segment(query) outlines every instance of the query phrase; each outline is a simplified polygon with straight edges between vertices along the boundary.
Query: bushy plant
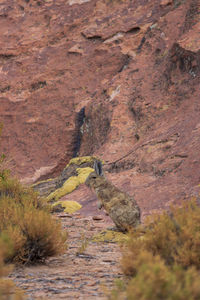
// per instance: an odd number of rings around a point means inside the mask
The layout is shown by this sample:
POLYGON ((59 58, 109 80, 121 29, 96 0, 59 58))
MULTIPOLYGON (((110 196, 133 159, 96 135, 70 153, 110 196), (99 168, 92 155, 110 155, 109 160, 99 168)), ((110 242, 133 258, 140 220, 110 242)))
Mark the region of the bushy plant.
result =
POLYGON ((18 288, 15 286, 14 282, 8 279, 5 279, 5 276, 7 276, 11 270, 12 268, 13 267, 4 264, 4 257, 6 253, 11 253, 12 251, 9 241, 7 239, 7 243, 4 242, 5 238, 8 239, 4 236, 1 236, 0 239, 0 300, 11 300, 9 299, 16 300, 21 300, 25 299, 23 292, 18 288))
POLYGON ((17 179, 13 178, 10 176, 10 172, 7 170, 3 170, 0 168, 0 201, 2 200, 1 199, 7 197, 7 198, 11 198, 13 202, 17 203, 23 206, 29 206, 27 205, 33 206, 37 208, 49 209, 50 211, 50 206, 47 205, 47 200, 44 198, 40 198, 36 192, 30 188, 28 187, 23 186, 17 179))
POLYGON ((145 251, 140 253, 138 259, 140 260, 141 264, 137 271, 137 274, 126 284, 122 282, 113 290, 110 299, 115 300, 123 299, 132 300, 151 300, 158 300, 162 299, 167 300, 184 300, 188 299, 192 300, 196 300, 200 299, 200 279, 199 272, 193 267, 189 268, 186 270, 180 266, 174 265, 170 268, 166 265, 164 261, 158 256, 154 256, 149 252, 145 251))
MULTIPOLYGON (((66 247, 67 234, 61 230, 61 224, 54 219, 50 214, 50 208, 45 199, 41 199, 36 192, 29 188, 23 186, 15 179, 10 176, 10 172, 6 169, 5 158, 5 154, 0 154, 0 300, 21 300, 26 299, 23 292, 14 284, 14 282, 5 277, 11 272, 12 268, 8 263, 9 262, 31 263, 39 261, 43 261, 46 257, 57 254, 62 253, 66 247)), ((2 125, 0 122, 0 136, 2 129, 2 125)))
POLYGON ((66 243, 67 235, 62 230, 60 223, 54 219, 50 214, 50 208, 44 199, 39 198, 38 194, 28 187, 24 187, 15 179, 11 178, 8 172, 1 171, 0 176, 0 232, 5 233, 13 244, 13 253, 6 253, 6 260, 9 261, 27 263, 31 263, 45 260, 46 257, 62 253, 66 247, 66 243))
POLYGON ((148 219, 144 225, 135 230, 131 235, 122 260, 122 265, 124 273, 128 275, 135 275, 139 267, 138 256, 142 251, 147 251, 164 259, 165 263, 168 265, 178 264, 186 268, 190 266, 194 266, 198 269, 200 269, 200 209, 195 200, 186 203, 181 207, 172 207, 170 212, 164 212, 160 215, 156 215, 148 219))
POLYGON ((169 300, 184 300, 188 299, 195 300, 200 299, 200 240, 200 208, 194 198, 193 200, 183 204, 182 207, 172 207, 170 212, 164 212, 159 215, 157 214, 146 220, 145 224, 139 227, 133 232, 129 234, 129 238, 123 249, 122 266, 124 273, 127 277, 124 281, 118 282, 109 299, 121 299, 134 300, 138 299, 147 300, 151 299, 156 300, 162 299, 169 300))

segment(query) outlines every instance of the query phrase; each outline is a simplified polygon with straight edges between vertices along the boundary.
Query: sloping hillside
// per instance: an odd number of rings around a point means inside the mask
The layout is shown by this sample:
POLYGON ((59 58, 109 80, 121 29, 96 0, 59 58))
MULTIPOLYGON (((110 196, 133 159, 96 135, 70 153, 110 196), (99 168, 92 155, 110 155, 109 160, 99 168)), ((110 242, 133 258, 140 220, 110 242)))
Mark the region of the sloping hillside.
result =
POLYGON ((200 162, 198 153, 200 140, 199 105, 198 89, 199 85, 199 1, 195 0, 150 0, 125 1, 109 0, 92 1, 72 0, 18 1, 8 0, 0 3, 0 97, 1 105, 0 116, 4 126, 1 149, 10 158, 10 167, 17 176, 28 183, 58 175, 72 156, 96 154, 107 163, 118 162, 107 165, 108 177, 117 185, 135 196, 143 211, 143 216, 152 211, 168 207, 170 202, 185 199, 198 192, 200 162))

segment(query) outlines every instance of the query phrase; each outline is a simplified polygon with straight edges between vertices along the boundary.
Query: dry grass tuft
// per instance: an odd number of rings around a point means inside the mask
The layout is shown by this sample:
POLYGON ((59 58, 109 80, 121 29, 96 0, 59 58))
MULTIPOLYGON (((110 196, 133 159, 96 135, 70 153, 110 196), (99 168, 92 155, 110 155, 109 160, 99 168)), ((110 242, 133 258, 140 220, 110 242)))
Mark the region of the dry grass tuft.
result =
POLYGON ((21 300, 25 299, 23 292, 18 288, 15 285, 11 280, 5 278, 5 276, 7 276, 12 269, 12 267, 4 264, 4 258, 6 253, 11 253, 12 251, 8 242, 8 240, 7 243, 3 240, 7 240, 7 236, 1 236, 0 239, 0 300, 11 300, 9 299, 16 300, 21 300))
POLYGON ((49 256, 50 256, 62 253, 66 247, 67 234, 62 231, 60 223, 54 219, 50 214, 50 207, 44 199, 39 198, 38 194, 31 189, 23 186, 15 179, 11 178, 7 172, 1 171, 0 176, 0 232, 5 233, 13 246, 13 252, 5 254, 6 261, 10 261, 20 263, 32 263, 40 261, 41 262, 45 260, 49 256))
POLYGON ((116 288, 112 293, 111 299, 126 299, 130 300, 139 299, 147 300, 152 299, 174 299, 178 300, 191 299, 200 299, 200 276, 199 272, 200 266, 200 208, 195 200, 185 203, 181 207, 172 207, 170 212, 164 212, 160 215, 155 215, 148 219, 144 225, 139 227, 129 235, 129 239, 126 243, 123 249, 122 266, 123 272, 127 276, 128 283, 120 282, 116 288))
POLYGON ((140 299, 145 300, 153 299, 154 300, 158 300, 162 299, 169 300, 183 300, 187 299, 194 300, 200 299, 200 276, 198 271, 193 267, 191 267, 186 270, 182 267, 177 265, 173 265, 170 269, 159 256, 154 256, 149 252, 143 252, 139 255, 139 259, 141 263, 137 271, 137 274, 129 280, 127 284, 123 282, 118 282, 117 286, 112 292, 110 296, 111 300, 121 299, 136 300, 140 299))
POLYGON ((195 200, 191 201, 186 203, 181 207, 172 207, 170 213, 164 212, 160 215, 155 215, 148 219, 144 225, 135 230, 131 235, 126 250, 126 254, 123 256, 122 265, 124 273, 128 275, 134 275, 138 267, 137 258, 142 251, 147 251, 155 255, 159 255, 165 262, 168 265, 178 264, 185 268, 193 266, 200 270, 200 254, 199 250, 200 244, 200 209, 195 200))

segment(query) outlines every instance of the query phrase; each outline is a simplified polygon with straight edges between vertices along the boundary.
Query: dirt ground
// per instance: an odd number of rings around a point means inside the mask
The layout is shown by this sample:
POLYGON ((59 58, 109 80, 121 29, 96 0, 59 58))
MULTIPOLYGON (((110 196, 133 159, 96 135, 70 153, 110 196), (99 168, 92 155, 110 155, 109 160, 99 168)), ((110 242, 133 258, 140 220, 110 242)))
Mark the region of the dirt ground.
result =
POLYGON ((45 264, 33 266, 26 266, 22 268, 17 268, 10 276, 20 288, 24 290, 27 295, 29 300, 34 299, 106 299, 108 291, 112 288, 114 281, 122 276, 120 269, 120 258, 121 254, 119 244, 108 242, 94 242, 88 241, 91 237, 112 226, 113 224, 106 222, 102 216, 99 217, 100 220, 95 220, 91 217, 85 217, 77 213, 72 216, 62 213, 56 215, 62 222, 63 228, 67 230, 69 234, 67 251, 63 255, 56 257, 52 257, 47 260, 45 264))

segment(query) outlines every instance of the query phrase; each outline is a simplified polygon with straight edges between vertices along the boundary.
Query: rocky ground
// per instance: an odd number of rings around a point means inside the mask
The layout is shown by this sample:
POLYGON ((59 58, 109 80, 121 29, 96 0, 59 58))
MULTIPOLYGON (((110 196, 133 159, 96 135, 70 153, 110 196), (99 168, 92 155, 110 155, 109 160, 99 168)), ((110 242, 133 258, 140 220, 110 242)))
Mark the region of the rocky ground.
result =
POLYGON ((105 242, 93 242, 89 240, 97 234, 103 231, 108 227, 114 225, 107 218, 99 215, 94 221, 92 217, 85 217, 77 212, 72 216, 62 213, 55 216, 62 220, 63 228, 67 230, 69 234, 68 245, 68 249, 65 254, 58 257, 49 258, 44 265, 29 266, 21 268, 17 268, 10 277, 15 281, 18 286, 24 289, 29 299, 39 299, 43 298, 48 299, 105 299, 116 279, 122 276, 120 269, 120 260, 121 254, 119 244, 111 242, 105 239, 105 242))

